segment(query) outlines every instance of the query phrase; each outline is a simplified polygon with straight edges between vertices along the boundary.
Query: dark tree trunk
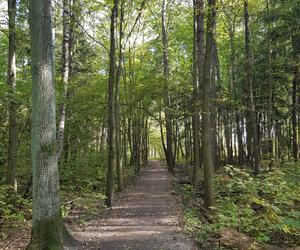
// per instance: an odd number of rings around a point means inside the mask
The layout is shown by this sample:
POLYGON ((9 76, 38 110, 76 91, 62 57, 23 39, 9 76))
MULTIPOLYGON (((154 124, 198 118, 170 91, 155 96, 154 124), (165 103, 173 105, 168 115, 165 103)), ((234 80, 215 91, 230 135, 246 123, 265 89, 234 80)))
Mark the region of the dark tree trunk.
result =
POLYGON ((16 6, 16 0, 8 0, 8 15, 9 37, 8 62, 7 84, 8 83, 11 95, 11 99, 9 103, 9 127, 8 150, 8 184, 13 187, 14 191, 17 192, 17 143, 18 145, 17 138, 17 104, 15 99, 16 83, 16 36, 15 32, 16 6))
POLYGON ((203 109, 202 120, 202 135, 203 155, 204 177, 205 204, 205 208, 212 208, 214 205, 214 169, 212 159, 212 154, 211 123, 210 110, 211 106, 210 101, 210 89, 211 79, 210 74, 212 58, 212 50, 214 38, 214 34, 213 33, 215 25, 216 11, 216 0, 209 0, 208 6, 207 25, 207 30, 206 45, 204 65, 203 74, 202 103, 203 109))
POLYGON ((217 93, 216 82, 217 60, 218 58, 217 53, 218 53, 217 49, 217 45, 215 39, 214 40, 213 45, 212 61, 211 82, 211 96, 212 100, 211 111, 211 118, 212 138, 212 147, 213 161, 214 171, 218 171, 220 167, 220 153, 218 148, 217 137, 217 108, 216 103, 217 93))
POLYGON ((112 10, 111 16, 110 37, 110 63, 109 70, 108 93, 108 150, 108 162, 107 171, 106 194, 106 204, 108 207, 112 207, 114 188, 114 179, 115 157, 115 145, 114 147, 115 139, 115 120, 114 97, 115 73, 116 55, 116 32, 117 26, 118 4, 118 0, 114 0, 114 4, 112 10))
POLYGON ((119 102, 120 96, 120 82, 122 70, 123 54, 122 40, 123 38, 123 32, 124 10, 124 0, 121 0, 120 13, 119 39, 119 60, 116 75, 115 99, 115 130, 116 128, 115 134, 116 156, 116 164, 117 174, 118 186, 118 190, 121 191, 124 189, 123 170, 123 168, 121 158, 121 145, 120 147, 121 142, 120 121, 120 106, 119 102))
POLYGON ((200 168, 200 152, 199 148, 200 144, 199 131, 199 97, 198 74, 198 56, 197 41, 198 37, 197 30, 197 23, 196 21, 199 14, 199 10, 197 5, 196 4, 195 0, 194 1, 194 34, 193 57, 193 114, 192 118, 193 134, 193 139, 194 161, 193 171, 192 182, 195 187, 198 183, 198 176, 199 176, 198 172, 200 168))
POLYGON ((258 175, 260 171, 260 163, 259 144, 257 132, 256 119, 256 110, 254 101, 253 80, 253 67, 251 48, 251 41, 249 25, 248 0, 244 0, 244 10, 245 32, 245 51, 246 61, 245 65, 246 77, 246 84, 248 89, 249 115, 249 127, 251 128, 252 148, 253 152, 254 168, 254 175, 258 175))
POLYGON ((173 146, 172 123, 172 116, 170 108, 171 108, 171 100, 169 90, 169 80, 170 76, 169 61, 169 51, 167 27, 167 0, 163 0, 162 3, 162 33, 163 55, 163 65, 164 87, 164 99, 165 109, 166 131, 166 145, 167 155, 166 155, 168 167, 169 172, 173 173, 174 171, 174 165, 173 146))

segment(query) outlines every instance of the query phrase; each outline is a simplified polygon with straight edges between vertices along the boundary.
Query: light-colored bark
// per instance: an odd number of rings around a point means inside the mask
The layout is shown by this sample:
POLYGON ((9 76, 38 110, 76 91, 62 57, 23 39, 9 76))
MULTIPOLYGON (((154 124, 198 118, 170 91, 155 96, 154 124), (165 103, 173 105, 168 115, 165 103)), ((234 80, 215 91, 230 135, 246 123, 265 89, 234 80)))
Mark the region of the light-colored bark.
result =
POLYGON ((30 19, 32 46, 32 122, 31 143, 33 174, 33 204, 32 213, 33 217, 31 249, 37 249, 38 246, 44 246, 44 245, 61 248, 61 237, 62 223, 60 215, 59 182, 56 149, 56 135, 55 112, 55 94, 53 74, 53 45, 51 1, 47 0, 37 1, 39 0, 32 0, 30 3, 30 19), (42 239, 47 237, 51 238, 51 242, 42 243, 42 239), (53 222, 54 228, 47 228, 44 224, 49 224, 53 222), (39 232, 39 228, 44 228, 39 232), (46 233, 50 235, 40 235, 46 233))
POLYGON ((60 115, 58 129, 58 152, 59 156, 60 156, 63 150, 64 141, 65 133, 66 111, 66 106, 68 86, 69 79, 70 65, 70 3, 71 5, 70 0, 64 0, 63 3, 63 30, 62 53, 62 82, 63 88, 62 103, 60 109, 60 115))
POLYGON ((32 217, 32 228, 31 241, 27 249, 63 249, 64 244, 72 244, 73 240, 64 227, 61 214, 59 192, 58 162, 57 151, 55 105, 55 92, 53 68, 53 41, 52 18, 52 8, 50 0, 32 0, 30 3, 30 20, 32 71, 32 117, 31 140, 32 167, 33 173, 33 194, 32 217))

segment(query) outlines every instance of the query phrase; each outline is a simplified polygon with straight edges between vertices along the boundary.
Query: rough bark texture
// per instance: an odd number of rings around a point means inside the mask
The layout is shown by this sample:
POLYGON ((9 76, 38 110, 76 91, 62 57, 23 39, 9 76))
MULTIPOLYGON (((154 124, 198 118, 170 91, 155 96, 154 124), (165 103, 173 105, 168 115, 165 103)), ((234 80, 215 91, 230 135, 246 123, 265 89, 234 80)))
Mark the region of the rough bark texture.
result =
POLYGON ((8 184, 12 186, 17 193, 17 120, 16 113, 17 105, 14 97, 16 88, 16 39, 15 30, 16 8, 16 0, 8 0, 8 15, 9 37, 8 62, 7 82, 9 86, 11 94, 11 99, 9 105, 9 129, 8 152, 8 184))
POLYGON ((246 61, 245 65, 246 77, 246 84, 248 89, 249 117, 249 124, 250 132, 252 140, 252 161, 254 161, 254 173, 255 175, 259 174, 260 170, 260 159, 259 150, 256 121, 256 110, 254 101, 253 80, 252 54, 251 51, 251 41, 249 25, 248 0, 244 0, 244 4, 245 38, 245 51, 246 61))
POLYGON ((163 64, 164 86, 164 99, 165 109, 166 131, 166 145, 167 155, 166 155, 168 167, 169 170, 172 174, 174 171, 174 162, 173 151, 172 120, 172 116, 170 108, 171 107, 171 103, 169 91, 169 80, 170 76, 169 61, 168 39, 167 26, 167 19, 166 21, 167 13, 167 0, 163 0, 162 3, 162 33, 163 55, 163 64))
POLYGON ((204 64, 203 77, 202 99, 203 103, 202 126, 202 134, 203 154, 204 176, 205 205, 208 209, 214 206, 214 169, 212 159, 212 150, 211 128, 210 107, 211 109, 210 100, 210 89, 211 79, 210 74, 212 58, 213 36, 213 32, 215 23, 216 11, 215 7, 216 3, 216 0, 209 0, 208 6, 207 25, 206 47, 204 64))
POLYGON ((33 177, 33 196, 32 219, 32 233, 31 242, 27 249, 62 249, 63 239, 63 225, 60 210, 59 188, 58 167, 58 161, 56 151, 56 131, 55 108, 55 95, 53 71, 53 45, 52 22, 52 9, 50 0, 32 0, 30 3, 30 24, 32 45, 31 49, 32 53, 32 119, 31 142, 33 177))
POLYGON ((112 10, 111 16, 110 37, 110 62, 109 71, 108 94, 108 161, 107 172, 106 195, 106 205, 110 207, 112 206, 113 196, 114 190, 114 179, 115 157, 115 149, 114 145, 115 127, 114 93, 115 75, 116 51, 116 30, 117 22, 118 4, 118 0, 114 0, 114 4, 112 10))

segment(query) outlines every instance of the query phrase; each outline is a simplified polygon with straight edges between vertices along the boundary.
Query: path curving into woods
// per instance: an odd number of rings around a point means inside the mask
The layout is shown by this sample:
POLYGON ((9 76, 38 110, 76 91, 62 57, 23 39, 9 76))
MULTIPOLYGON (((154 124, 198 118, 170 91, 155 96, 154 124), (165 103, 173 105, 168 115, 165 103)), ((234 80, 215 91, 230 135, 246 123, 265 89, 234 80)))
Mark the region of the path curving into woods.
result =
POLYGON ((148 167, 143 170, 135 185, 129 188, 121 194, 115 202, 113 208, 108 210, 104 217, 99 219, 88 222, 85 227, 74 233, 74 237, 85 244, 85 249, 124 250, 196 250, 197 248, 191 239, 181 233, 179 225, 180 207, 177 195, 172 195, 171 181, 172 177, 167 171, 166 166, 162 166, 160 161, 150 161, 148 167))

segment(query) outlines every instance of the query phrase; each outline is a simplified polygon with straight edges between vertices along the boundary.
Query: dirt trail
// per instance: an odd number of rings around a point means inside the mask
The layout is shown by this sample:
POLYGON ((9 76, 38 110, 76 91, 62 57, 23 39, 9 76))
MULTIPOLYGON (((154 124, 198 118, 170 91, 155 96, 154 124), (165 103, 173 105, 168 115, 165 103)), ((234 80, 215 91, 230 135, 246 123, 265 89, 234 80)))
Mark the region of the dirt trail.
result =
POLYGON ((135 186, 128 189, 123 193, 119 197, 114 203, 114 207, 107 212, 105 218, 94 220, 88 223, 84 229, 73 233, 76 239, 86 244, 86 249, 120 250, 193 250, 197 249, 192 240, 180 233, 179 220, 179 205, 177 197, 171 194, 171 176, 167 171, 165 166, 161 166, 160 161, 151 161, 146 169, 143 170, 141 175, 138 179, 135 186))

